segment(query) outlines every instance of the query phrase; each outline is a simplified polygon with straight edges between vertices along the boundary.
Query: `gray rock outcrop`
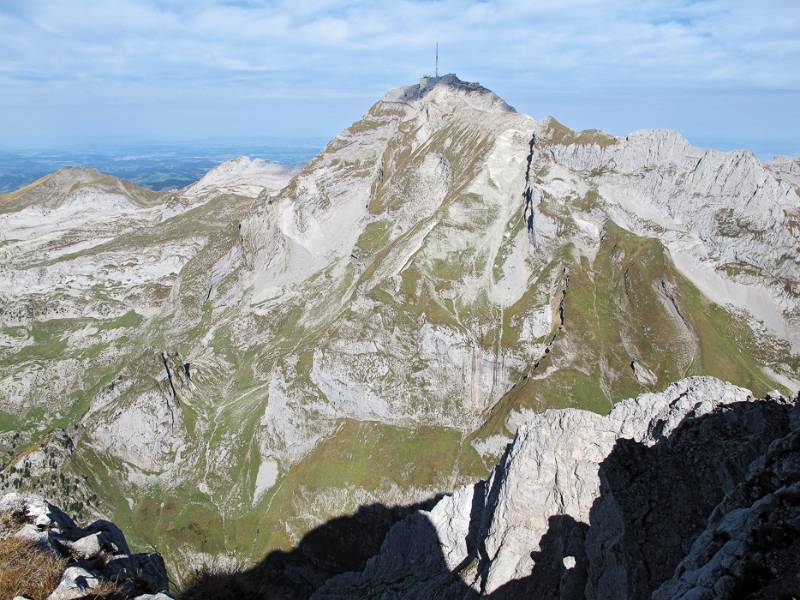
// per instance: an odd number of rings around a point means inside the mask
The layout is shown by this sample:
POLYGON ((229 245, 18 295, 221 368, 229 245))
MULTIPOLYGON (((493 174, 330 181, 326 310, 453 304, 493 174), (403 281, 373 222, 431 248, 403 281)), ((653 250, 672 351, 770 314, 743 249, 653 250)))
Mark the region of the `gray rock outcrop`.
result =
POLYGON ((673 576, 654 593, 654 600, 665 600, 669 598, 705 600, 712 598, 738 598, 743 597, 774 598, 795 596, 800 585, 800 431, 795 415, 791 433, 771 444, 766 454, 751 465, 747 476, 713 511, 704 530, 695 540, 686 556, 679 564, 673 576))
POLYGON ((124 598, 169 600, 169 583, 163 558, 157 553, 131 553, 122 531, 110 521, 97 520, 84 529, 80 527, 62 510, 38 496, 8 493, 0 501, 0 540, 14 536, 28 540, 41 551, 65 560, 66 567, 58 585, 47 600, 68 600, 93 597, 99 586, 112 584, 118 596, 124 598))
MULTIPOLYGON (((596 131, 573 131, 552 119, 538 120, 517 112, 491 91, 449 75, 390 91, 297 173, 244 157, 226 162, 186 189, 156 193, 87 169, 64 169, 0 198, 0 426, 0 492, 25 491, 49 498, 83 523, 126 503, 133 515, 149 515, 136 534, 159 549, 176 581, 183 581, 207 561, 235 557, 248 564, 297 544, 311 532, 366 505, 407 508, 486 476, 527 418, 505 475, 498 469, 495 488, 463 491, 436 509, 449 540, 442 563, 469 578, 471 567, 487 590, 527 576, 534 563, 529 545, 551 531, 551 516, 578 541, 601 485, 597 467, 625 434, 613 420, 570 411, 541 419, 519 414, 557 406, 607 411, 622 398, 659 389, 687 375, 713 375, 762 394, 776 388, 791 396, 800 388, 800 201, 796 158, 763 164, 751 153, 698 149, 674 132, 645 130, 621 138, 596 131), (522 468, 541 441, 560 461, 538 465, 533 488, 522 468), (252 523, 252 540, 230 546, 230 523, 252 523), (516 503, 542 503, 539 512, 508 525, 516 503), (485 517, 485 548, 477 548, 472 513, 485 517), (550 492, 564 480, 580 488, 562 498, 550 492), (488 493, 498 506, 482 507, 488 493)), ((338 564, 319 576, 363 570, 364 564, 338 564)), ((98 540, 89 538, 73 551, 91 554, 98 540)))

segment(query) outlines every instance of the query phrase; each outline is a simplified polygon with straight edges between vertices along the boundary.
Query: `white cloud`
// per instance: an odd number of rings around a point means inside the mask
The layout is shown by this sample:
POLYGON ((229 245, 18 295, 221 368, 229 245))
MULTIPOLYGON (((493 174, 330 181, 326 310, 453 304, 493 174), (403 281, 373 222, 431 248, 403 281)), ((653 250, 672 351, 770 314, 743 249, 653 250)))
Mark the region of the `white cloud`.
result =
MULTIPOLYGON (((150 113, 156 115, 158 104, 183 103, 234 111, 242 102, 292 97, 320 102, 349 96, 362 103, 379 95, 389 86, 408 82, 431 67, 433 42, 441 42, 443 68, 483 81, 525 103, 546 96, 580 94, 587 98, 619 96, 649 98, 665 93, 705 97, 718 92, 757 94, 800 93, 800 4, 792 0, 757 2, 739 0, 539 1, 398 0, 393 2, 284 0, 253 2, 133 0, 99 1, 29 0, 4 2, 0 7, 0 87, 6 91, 0 105, 7 116, 26 107, 48 107, 52 115, 62 106, 79 103, 152 103, 150 113)), ((800 130, 796 115, 787 102, 785 120, 800 130)))

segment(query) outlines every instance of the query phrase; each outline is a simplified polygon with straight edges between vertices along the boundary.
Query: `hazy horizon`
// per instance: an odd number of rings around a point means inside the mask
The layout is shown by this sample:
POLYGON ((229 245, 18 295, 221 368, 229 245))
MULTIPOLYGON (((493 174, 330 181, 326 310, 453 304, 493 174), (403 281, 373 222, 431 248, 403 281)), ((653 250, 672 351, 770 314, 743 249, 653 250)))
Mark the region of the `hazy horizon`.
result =
MULTIPOLYGON (((329 140, 320 138, 292 138, 258 137, 227 138, 203 139, 171 141, 132 141, 121 140, 43 147, 0 148, 0 194, 14 190, 63 167, 90 167, 107 174, 156 190, 181 188, 199 179, 207 172, 222 162, 240 156, 269 160, 287 166, 297 166, 309 161, 324 147, 329 140)), ((714 148, 725 151, 748 149, 764 162, 780 154, 791 154, 791 150, 774 152, 776 145, 758 139, 756 147, 745 147, 736 140, 706 140, 695 138, 688 141, 701 148, 714 148)))
MULTIPOLYGON (((162 138, 164 139, 126 137, 116 138, 110 142, 106 139, 93 141, 93 140, 46 142, 38 144, 4 144, 0 150, 0 154, 15 154, 56 152, 64 154, 89 152, 103 154, 142 149, 149 149, 187 147, 200 149, 217 146, 245 148, 252 145, 271 145, 291 147, 316 147, 321 150, 333 137, 353 122, 347 122, 329 137, 288 137, 250 136, 234 137, 162 138)), ((714 149, 724 151, 750 150, 763 162, 779 155, 800 156, 800 144, 789 138, 770 139, 766 138, 756 138, 752 139, 719 137, 708 134, 700 134, 688 136, 682 131, 675 129, 678 133, 684 137, 694 146, 705 149, 714 149)), ((623 137, 635 131, 616 132, 608 130, 602 130, 623 137)), ((556 115, 548 115, 556 118, 565 125, 570 126, 556 115)), ((245 152, 239 155, 249 156, 245 152)))
POLYGON ((305 141, 299 144, 284 140, 280 143, 262 143, 252 141, 239 143, 205 143, 201 142, 117 145, 98 148, 89 146, 80 148, 62 149, 28 149, 16 151, 0 151, 0 193, 13 191, 63 167, 89 167, 110 175, 156 190, 181 188, 200 179, 203 175, 222 162, 242 155, 269 160, 287 166, 295 167, 308 162, 322 148, 322 144, 305 141))

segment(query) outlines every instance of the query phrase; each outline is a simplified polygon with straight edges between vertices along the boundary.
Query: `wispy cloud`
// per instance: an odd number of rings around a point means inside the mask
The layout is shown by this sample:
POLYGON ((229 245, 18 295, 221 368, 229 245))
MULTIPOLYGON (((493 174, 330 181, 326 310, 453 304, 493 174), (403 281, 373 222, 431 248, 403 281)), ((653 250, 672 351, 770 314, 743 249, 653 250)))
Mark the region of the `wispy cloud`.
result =
POLYGON ((388 87, 412 81, 423 71, 432 69, 432 43, 440 41, 443 68, 483 82, 527 112, 561 114, 560 107, 576 124, 621 128, 663 124, 694 130, 703 123, 664 118, 663 102, 670 97, 683 109, 709 116, 705 135, 723 129, 713 104, 725 101, 751 111, 754 98, 771 113, 770 119, 756 118, 757 123, 773 122, 765 137, 800 136, 800 5, 794 0, 756 2, 735 0, 554 1, 397 0, 392 2, 311 0, 238 1, 184 0, 100 1, 8 0, 0 5, 0 127, 13 139, 55 133, 66 139, 79 134, 144 135, 204 135, 278 132, 327 135, 359 114, 388 87), (610 115, 615 99, 638 107, 610 115))

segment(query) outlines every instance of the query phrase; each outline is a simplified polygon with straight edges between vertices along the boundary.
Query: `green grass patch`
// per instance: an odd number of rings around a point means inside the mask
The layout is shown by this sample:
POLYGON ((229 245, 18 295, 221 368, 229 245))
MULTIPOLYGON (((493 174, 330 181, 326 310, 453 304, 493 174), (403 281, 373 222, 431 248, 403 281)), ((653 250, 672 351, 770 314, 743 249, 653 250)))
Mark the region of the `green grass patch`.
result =
POLYGON ((367 225, 357 241, 356 246, 368 254, 372 254, 387 245, 390 239, 392 224, 389 220, 380 220, 367 224, 367 225))
POLYGON ((543 136, 544 140, 552 144, 567 145, 598 145, 602 147, 606 147, 618 143, 616 138, 602 131, 595 129, 584 130, 577 132, 567 127, 552 117, 548 117, 546 121, 548 128, 543 136))
POLYGON ((361 422, 346 420, 341 422, 336 433, 318 445, 307 457, 291 468, 267 496, 259 504, 270 507, 260 518, 256 527, 260 534, 254 546, 265 552, 275 549, 288 549, 293 545, 284 524, 294 521, 299 514, 315 512, 323 519, 357 509, 357 505, 335 507, 309 506, 307 502, 313 503, 314 493, 329 489, 354 487, 374 491, 395 485, 403 489, 437 487, 452 473, 460 441, 460 433, 455 430, 437 427, 401 428, 374 422, 361 422))

